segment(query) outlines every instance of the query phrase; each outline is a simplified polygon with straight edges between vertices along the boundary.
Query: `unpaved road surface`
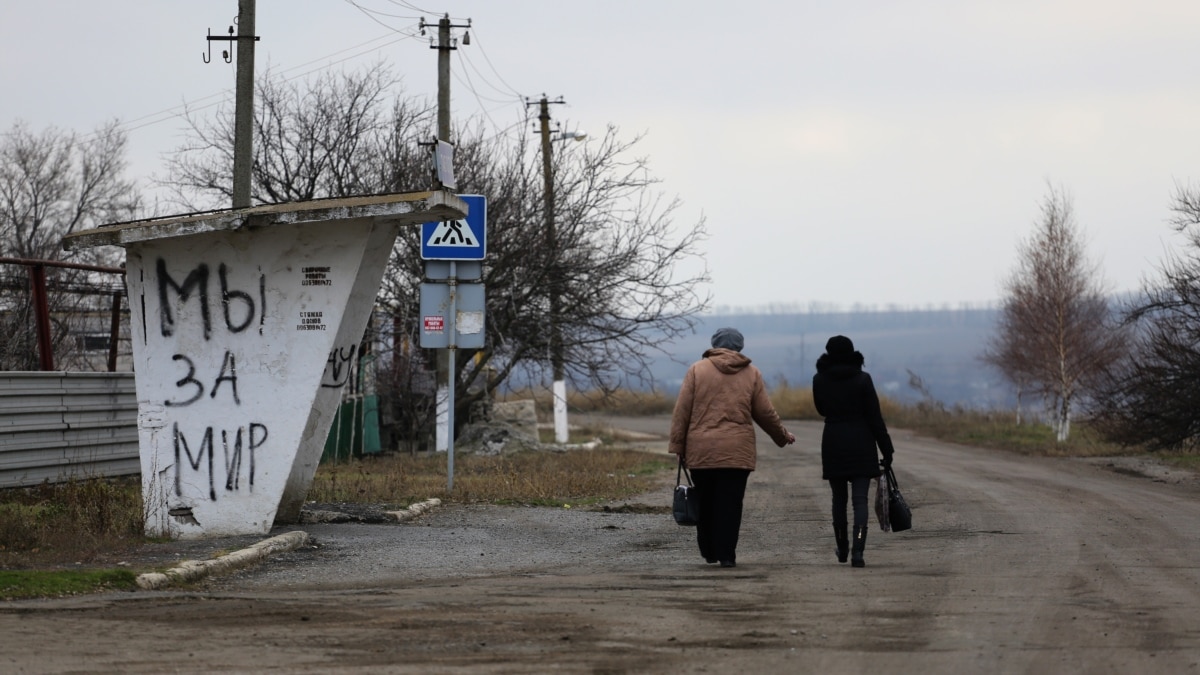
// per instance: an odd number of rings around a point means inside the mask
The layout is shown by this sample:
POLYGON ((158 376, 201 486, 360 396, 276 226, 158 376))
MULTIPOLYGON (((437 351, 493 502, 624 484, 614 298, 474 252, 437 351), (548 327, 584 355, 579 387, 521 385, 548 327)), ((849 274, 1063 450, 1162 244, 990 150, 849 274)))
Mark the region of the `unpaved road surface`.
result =
MULTIPOLYGON (((736 569, 706 565, 695 550, 693 531, 675 526, 666 512, 638 513, 637 504, 666 507, 669 488, 629 501, 636 507, 608 513, 578 509, 443 506, 412 522, 388 525, 332 524, 304 526, 316 543, 231 576, 212 578, 191 588, 0 604, 0 673, 296 672, 300 673, 1200 673, 1200 485, 1194 476, 1105 460, 1032 459, 938 443, 896 432, 897 475, 914 510, 914 531, 886 535, 872 522, 864 570, 835 562, 826 485, 819 480, 819 424, 789 424, 800 440, 785 450, 761 441, 759 470, 751 477, 736 569)), ((665 419, 622 421, 621 425, 665 432, 665 419)))

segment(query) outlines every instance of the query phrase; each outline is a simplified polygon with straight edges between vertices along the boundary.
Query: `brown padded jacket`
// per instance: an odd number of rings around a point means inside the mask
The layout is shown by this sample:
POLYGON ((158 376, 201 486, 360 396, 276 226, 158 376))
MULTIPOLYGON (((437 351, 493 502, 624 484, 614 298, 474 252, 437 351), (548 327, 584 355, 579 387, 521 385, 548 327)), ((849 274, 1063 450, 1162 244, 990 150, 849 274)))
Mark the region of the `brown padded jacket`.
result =
POLYGON ((669 439, 669 452, 682 456, 688 469, 732 468, 752 470, 756 468, 755 432, 753 426, 756 422, 780 448, 787 444, 787 432, 770 400, 760 371, 751 364, 751 360, 739 352, 723 348, 716 348, 705 351, 702 359, 693 364, 686 373, 675 405, 669 439))

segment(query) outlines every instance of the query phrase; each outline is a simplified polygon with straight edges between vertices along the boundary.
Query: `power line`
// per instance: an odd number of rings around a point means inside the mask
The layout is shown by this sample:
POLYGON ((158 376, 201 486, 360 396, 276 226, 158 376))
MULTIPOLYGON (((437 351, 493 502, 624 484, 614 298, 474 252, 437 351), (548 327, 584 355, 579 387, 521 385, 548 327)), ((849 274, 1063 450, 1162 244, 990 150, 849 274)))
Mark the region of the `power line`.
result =
MULTIPOLYGON (((322 66, 285 78, 280 81, 286 82, 309 75, 322 69, 360 57, 398 43, 404 40, 418 38, 417 34, 407 34, 392 28, 391 32, 352 46, 334 52, 328 55, 302 63, 280 71, 283 75, 320 62, 322 66), (334 61, 327 61, 333 57, 388 38, 394 38, 387 42, 334 61)), ((227 101, 233 92, 232 87, 188 102, 128 121, 119 123, 117 127, 130 132, 180 117, 188 112, 194 112, 207 109, 227 101), (202 105, 195 105, 204 101, 211 101, 202 105), (139 125, 143 120, 149 120, 139 125)), ((84 136, 91 137, 97 134, 93 133, 84 136)))
POLYGON ((371 20, 389 29, 397 30, 378 18, 377 15, 392 18, 411 19, 419 19, 419 16, 410 17, 387 13, 367 8, 358 3, 356 0, 346 0, 344 1, 356 8, 371 20))
POLYGON ((461 53, 459 55, 465 67, 463 70, 467 77, 470 77, 469 71, 473 71, 481 77, 479 78, 493 90, 508 97, 503 99, 496 99, 487 97, 477 91, 477 95, 492 101, 503 100, 507 101, 521 96, 519 92, 501 89, 496 86, 486 79, 486 77, 470 60, 465 54, 461 53))
POLYGON ((434 14, 438 13, 430 10, 420 8, 410 3, 399 0, 387 0, 393 4, 425 14, 434 14))
MULTIPOLYGON (((489 67, 496 76, 507 89, 509 93, 510 93, 519 97, 522 95, 514 88, 508 84, 500 74, 495 67, 483 46, 478 43, 478 29, 476 29, 476 45, 483 56, 489 67)), ((497 91, 502 91, 500 88, 493 85, 493 88, 497 89, 497 91)))
MULTIPOLYGON (((485 97, 480 94, 470 79, 470 74, 464 69, 464 74, 460 77, 457 70, 454 73, 455 79, 462 83, 475 97, 480 106, 480 108, 484 115, 494 128, 498 126, 492 118, 489 110, 487 106, 484 102, 485 97)), ((511 101, 501 101, 493 99, 488 99, 495 103, 503 103, 507 104, 511 101)))
MULTIPOLYGON (((472 25, 474 45, 479 48, 490 74, 481 68, 462 50, 457 50, 464 68, 454 70, 453 77, 471 93, 489 124, 497 130, 492 139, 506 135, 518 126, 528 121, 523 97, 501 74, 479 41, 478 27, 472 25), (521 121, 501 127, 492 116, 497 111, 514 103, 522 109, 521 121), (479 89, 482 83, 501 96, 486 95, 479 89)), ((398 27, 378 18, 412 20, 418 17, 386 12, 364 6, 357 0, 344 0, 366 17, 387 29, 386 33, 315 59, 292 66, 279 72, 280 82, 288 82, 361 57, 407 40, 421 39, 415 25, 398 27), (330 60, 345 53, 343 58, 330 60)), ((130 120, 117 123, 116 127, 128 132, 135 131, 227 103, 232 97, 234 89, 230 88, 130 120)), ((390 4, 421 13, 434 13, 402 0, 387 0, 390 4)), ((97 137, 99 132, 94 132, 83 138, 97 137)))

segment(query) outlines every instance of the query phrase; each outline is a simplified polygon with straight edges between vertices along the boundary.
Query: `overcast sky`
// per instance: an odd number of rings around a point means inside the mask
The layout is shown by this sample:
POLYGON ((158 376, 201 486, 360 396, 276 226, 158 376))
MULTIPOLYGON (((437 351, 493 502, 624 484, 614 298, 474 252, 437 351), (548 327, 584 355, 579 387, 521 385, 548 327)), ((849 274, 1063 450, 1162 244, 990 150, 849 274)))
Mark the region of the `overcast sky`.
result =
MULTIPOLYGON (((1200 4, 1192 0, 862 0, 858 2, 663 0, 469 0, 445 5, 391 0, 257 0, 257 68, 296 78, 326 68, 357 70, 383 60, 393 66, 411 94, 436 95, 436 51, 414 34, 420 17, 432 23, 447 11, 457 24, 471 18, 471 42, 454 55, 453 116, 484 115, 498 130, 522 122, 525 97, 564 97, 551 113, 568 128, 599 131, 613 123, 627 137, 645 133, 640 148, 667 194, 683 200, 676 219, 682 227, 706 216, 711 236, 705 246, 716 307, 807 304, 937 306, 995 301, 1014 262, 1016 245, 1031 234, 1049 183, 1070 193, 1091 254, 1113 291, 1134 290, 1181 241, 1166 225, 1175 186, 1200 184, 1200 4)), ((237 11, 237 1, 49 0, 2 4, 0 131, 21 118, 38 131, 50 126, 86 132, 115 117, 129 130, 132 171, 139 178, 162 170, 162 155, 181 143, 180 106, 202 107, 232 95, 235 65, 201 60, 208 31, 224 35, 237 11)))

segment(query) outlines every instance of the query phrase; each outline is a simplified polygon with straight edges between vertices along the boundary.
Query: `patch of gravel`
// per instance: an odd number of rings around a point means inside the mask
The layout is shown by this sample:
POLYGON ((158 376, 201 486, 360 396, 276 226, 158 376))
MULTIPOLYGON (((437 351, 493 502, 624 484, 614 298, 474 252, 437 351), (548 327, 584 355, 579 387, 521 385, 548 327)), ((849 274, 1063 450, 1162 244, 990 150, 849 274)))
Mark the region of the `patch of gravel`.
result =
POLYGON ((297 550, 276 554, 264 563, 209 582, 218 586, 251 587, 258 585, 299 587, 314 584, 336 584, 347 569, 354 569, 356 582, 371 581, 385 583, 400 580, 508 574, 541 573, 565 564, 578 567, 624 565, 653 567, 665 548, 689 551, 694 547, 694 531, 676 526, 669 513, 670 492, 663 491, 597 507, 538 507, 473 504, 444 504, 406 523, 372 524, 359 522, 317 523, 302 526, 311 541, 297 550))
POLYGON ((321 503, 311 502, 304 505, 300 517, 300 524, 319 523, 336 523, 355 522, 377 524, 398 522, 391 513, 399 510, 404 507, 385 504, 370 504, 346 502, 328 503, 321 503))
POLYGON ((1118 456, 1114 457, 1102 457, 1080 458, 1079 461, 1101 467, 1118 473, 1145 478, 1158 482, 1173 484, 1195 483, 1198 479, 1197 474, 1189 470, 1171 466, 1154 457, 1140 456, 1118 456))

